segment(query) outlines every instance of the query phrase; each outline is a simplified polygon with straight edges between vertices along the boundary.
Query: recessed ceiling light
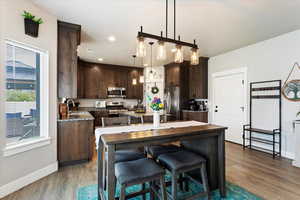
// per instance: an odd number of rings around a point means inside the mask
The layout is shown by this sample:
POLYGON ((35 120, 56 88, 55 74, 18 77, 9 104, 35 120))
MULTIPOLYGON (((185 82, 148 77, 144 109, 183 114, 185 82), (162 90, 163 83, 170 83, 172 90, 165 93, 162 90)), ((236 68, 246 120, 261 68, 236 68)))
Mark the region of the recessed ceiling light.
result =
POLYGON ((143 65, 146 67, 149 65, 146 63, 143 65))
POLYGON ((115 36, 109 36, 108 39, 110 42, 115 42, 116 40, 115 36))
POLYGON ((177 51, 176 50, 178 49, 175 48, 171 49, 171 53, 172 51, 173 53, 177 51))
POLYGON ((98 58, 98 61, 102 62, 103 60, 103 58, 98 58))

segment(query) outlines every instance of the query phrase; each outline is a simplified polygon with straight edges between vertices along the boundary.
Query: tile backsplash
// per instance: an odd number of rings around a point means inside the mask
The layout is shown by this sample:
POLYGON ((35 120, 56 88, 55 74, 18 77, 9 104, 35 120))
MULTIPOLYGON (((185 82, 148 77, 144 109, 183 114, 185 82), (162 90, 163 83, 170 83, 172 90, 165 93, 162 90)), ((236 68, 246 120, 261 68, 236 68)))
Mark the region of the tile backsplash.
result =
POLYGON ((133 106, 137 105, 138 101, 139 100, 133 99, 124 99, 118 98, 114 98, 112 99, 78 99, 76 100, 80 103, 79 107, 95 107, 95 102, 101 100, 105 100, 103 101, 110 102, 115 101, 124 102, 124 106, 128 108, 132 108, 133 106))

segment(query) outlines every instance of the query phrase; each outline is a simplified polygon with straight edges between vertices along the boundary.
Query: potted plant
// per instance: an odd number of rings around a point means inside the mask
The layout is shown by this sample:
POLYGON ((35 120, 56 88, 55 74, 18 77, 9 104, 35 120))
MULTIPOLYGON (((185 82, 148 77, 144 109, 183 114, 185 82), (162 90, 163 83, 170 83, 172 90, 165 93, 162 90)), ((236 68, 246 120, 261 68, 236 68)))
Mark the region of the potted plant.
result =
POLYGON ((153 124, 155 128, 158 128, 160 124, 160 112, 158 112, 164 108, 164 107, 163 103, 162 103, 160 98, 156 97, 155 96, 151 102, 150 107, 154 112, 153 113, 153 124))
POLYGON ((24 11, 22 15, 24 17, 25 33, 25 34, 29 35, 33 37, 38 37, 39 24, 42 24, 43 22, 44 21, 40 18, 36 19, 35 16, 30 13, 31 12, 24 11))

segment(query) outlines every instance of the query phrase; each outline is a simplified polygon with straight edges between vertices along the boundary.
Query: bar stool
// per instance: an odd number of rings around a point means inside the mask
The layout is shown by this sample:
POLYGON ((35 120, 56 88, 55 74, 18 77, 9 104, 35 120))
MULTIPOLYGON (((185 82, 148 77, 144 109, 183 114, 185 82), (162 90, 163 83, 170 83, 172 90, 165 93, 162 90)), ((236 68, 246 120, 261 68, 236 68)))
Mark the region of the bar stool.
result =
MULTIPOLYGON (((178 175, 197 169, 199 169, 201 174, 202 183, 204 191, 205 192, 200 192, 191 196, 192 197, 188 197, 188 199, 192 199, 197 198, 203 196, 207 196, 210 200, 209 191, 210 193, 209 188, 206 169, 206 160, 201 156, 195 153, 186 150, 182 150, 182 151, 171 153, 164 154, 160 155, 157 159, 161 165, 165 167, 167 170, 171 172, 172 176, 172 186, 171 195, 169 194, 173 200, 177 200, 177 187, 178 175)), ((196 181, 188 176, 186 177, 189 178, 193 181, 196 181)))
MULTIPOLYGON (((150 195, 156 194, 159 198, 163 200, 167 200, 165 181, 164 180, 165 170, 157 164, 151 159, 147 158, 137 160, 124 162, 120 162, 115 164, 115 174, 117 181, 121 186, 120 195, 120 200, 125 200, 126 196, 125 191, 127 187, 134 185, 140 184, 145 185, 146 182, 153 182, 159 180, 160 184, 161 196, 157 191, 153 191, 154 188, 150 186, 149 191, 150 189, 150 195)), ((143 199, 145 199, 145 189, 143 186, 143 190, 135 194, 129 194, 130 198, 131 197, 143 194, 143 199)), ((149 197, 152 199, 152 196, 149 197)))
MULTIPOLYGON (((140 159, 145 158, 145 154, 141 152, 136 149, 131 149, 133 150, 119 150, 115 152, 115 163, 130 161, 136 160, 140 159)), ((103 179, 104 190, 106 190, 106 184, 107 164, 106 162, 108 157, 108 153, 106 152, 105 151, 105 155, 104 168, 103 166, 104 174, 103 179)))
POLYGON ((181 150, 182 150, 182 148, 175 145, 150 145, 152 146, 147 146, 145 149, 147 154, 151 155, 151 157, 155 160, 162 154, 177 152, 181 150))

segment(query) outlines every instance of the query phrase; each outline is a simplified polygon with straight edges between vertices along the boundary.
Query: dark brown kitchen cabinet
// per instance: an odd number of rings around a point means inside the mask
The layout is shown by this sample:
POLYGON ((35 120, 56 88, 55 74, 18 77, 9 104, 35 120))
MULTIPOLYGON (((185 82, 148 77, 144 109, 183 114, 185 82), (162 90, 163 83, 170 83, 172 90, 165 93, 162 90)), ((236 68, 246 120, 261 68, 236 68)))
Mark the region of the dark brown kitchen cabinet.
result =
POLYGON ((72 24, 66 22, 58 21, 58 41, 57 56, 58 78, 58 97, 61 98, 65 97, 72 98, 77 98, 77 64, 78 60, 77 53, 77 47, 80 43, 80 39, 81 27, 80 25, 72 24))
POLYGON ((207 112, 193 111, 187 111, 183 110, 182 113, 182 119, 186 121, 192 120, 206 123, 208 122, 208 114, 207 112))
POLYGON ((92 159, 93 149, 93 142, 94 122, 95 121, 91 120, 81 121, 70 121, 58 122, 58 161, 60 166, 68 165, 90 160, 92 159))
POLYGON ((143 99, 143 83, 140 83, 140 76, 144 75, 143 74, 143 70, 141 69, 133 69, 128 72, 128 76, 127 93, 127 98, 130 99, 143 99), (136 82, 136 84, 133 84, 134 79, 136 82))
POLYGON ((200 65, 191 65, 189 68, 189 98, 192 99, 207 99, 208 97, 208 58, 204 57, 200 57, 199 64, 200 65))
POLYGON ((143 99, 143 84, 139 82, 139 77, 143 75, 143 69, 139 68, 123 66, 104 64, 96 63, 92 63, 80 60, 78 63, 78 98, 95 99, 103 99, 107 98, 107 87, 121 87, 126 88, 127 98, 132 99, 143 99), (133 79, 136 79, 137 83, 136 85, 131 84, 133 79))

